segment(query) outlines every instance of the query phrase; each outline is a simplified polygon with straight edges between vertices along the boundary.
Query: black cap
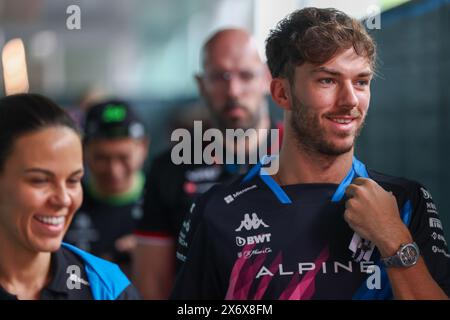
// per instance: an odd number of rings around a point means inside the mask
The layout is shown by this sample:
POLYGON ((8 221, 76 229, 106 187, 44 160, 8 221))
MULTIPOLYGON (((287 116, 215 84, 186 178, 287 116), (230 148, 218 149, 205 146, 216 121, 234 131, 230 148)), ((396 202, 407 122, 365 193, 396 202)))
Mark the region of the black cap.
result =
POLYGON ((136 138, 141 138, 145 136, 145 127, 142 122, 138 120, 138 118, 128 103, 120 100, 110 100, 92 106, 87 112, 85 124, 85 141, 95 138, 121 138, 125 137, 136 138))

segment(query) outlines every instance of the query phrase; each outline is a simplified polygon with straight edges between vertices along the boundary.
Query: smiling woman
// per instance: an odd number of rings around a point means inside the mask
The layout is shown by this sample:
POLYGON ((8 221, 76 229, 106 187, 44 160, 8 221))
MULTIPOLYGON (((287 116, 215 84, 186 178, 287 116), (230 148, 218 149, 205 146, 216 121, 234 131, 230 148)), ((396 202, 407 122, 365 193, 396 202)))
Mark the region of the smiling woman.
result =
POLYGON ((86 253, 70 245, 62 244, 62 239, 75 213, 82 201, 82 190, 80 181, 83 175, 83 165, 81 139, 77 127, 66 113, 53 102, 42 96, 34 94, 19 94, 0 99, 0 295, 0 299, 131 299, 139 297, 133 286, 117 266, 86 253))

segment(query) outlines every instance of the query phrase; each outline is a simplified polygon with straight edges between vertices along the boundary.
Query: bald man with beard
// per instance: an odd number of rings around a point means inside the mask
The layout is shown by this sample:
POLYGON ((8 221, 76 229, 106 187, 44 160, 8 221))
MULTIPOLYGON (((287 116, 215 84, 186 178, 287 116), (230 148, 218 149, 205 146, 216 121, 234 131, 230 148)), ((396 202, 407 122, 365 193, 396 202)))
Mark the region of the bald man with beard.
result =
MULTIPOLYGON (((180 234, 183 219, 196 197, 205 192, 214 185, 246 172, 249 168, 249 162, 243 165, 229 164, 188 164, 174 165, 171 158, 171 150, 168 150, 154 160, 148 177, 144 206, 144 216, 136 232, 138 243, 134 258, 134 281, 145 299, 166 299, 172 287, 177 269, 175 265, 176 257, 175 249, 178 242, 183 244, 183 229, 180 234)), ((265 130, 255 130, 253 135, 250 135, 245 149, 247 155, 257 151, 259 145, 267 139, 267 131, 271 126, 266 97, 271 77, 267 67, 259 55, 255 42, 247 31, 240 29, 224 29, 213 34, 205 43, 202 49, 201 63, 202 69, 195 77, 200 93, 209 111, 213 125, 225 135, 226 129, 267 129, 265 130)), ((233 149, 224 151, 233 153, 238 142, 224 143, 233 149)))

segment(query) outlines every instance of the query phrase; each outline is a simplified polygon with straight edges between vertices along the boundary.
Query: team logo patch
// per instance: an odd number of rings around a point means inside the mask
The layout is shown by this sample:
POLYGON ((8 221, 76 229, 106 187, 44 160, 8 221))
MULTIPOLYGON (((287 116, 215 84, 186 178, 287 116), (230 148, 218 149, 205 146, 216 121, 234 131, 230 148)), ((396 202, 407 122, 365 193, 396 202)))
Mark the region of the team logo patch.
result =
POLYGON ((270 242, 271 238, 271 233, 267 233, 265 234, 261 234, 253 236, 243 237, 236 236, 236 244, 240 247, 242 247, 246 245, 252 245, 266 243, 270 242))
POLYGON ((253 185, 248 187, 247 187, 232 194, 230 194, 225 197, 224 196, 224 201, 228 204, 232 202, 237 198, 243 194, 249 191, 253 190, 257 188, 257 185, 253 185))
POLYGON ((239 232, 244 228, 248 231, 253 230, 251 229, 256 230, 260 228, 262 226, 266 228, 269 227, 263 220, 258 217, 256 213, 252 213, 252 214, 250 219, 250 214, 245 214, 244 216, 244 220, 242 220, 240 226, 234 231, 239 232))

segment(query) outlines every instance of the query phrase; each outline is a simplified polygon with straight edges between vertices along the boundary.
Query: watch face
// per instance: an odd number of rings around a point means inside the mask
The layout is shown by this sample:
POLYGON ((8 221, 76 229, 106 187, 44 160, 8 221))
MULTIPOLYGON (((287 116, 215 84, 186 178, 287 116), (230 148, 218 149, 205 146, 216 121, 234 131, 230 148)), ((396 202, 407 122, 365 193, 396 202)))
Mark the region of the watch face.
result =
POLYGON ((404 266, 411 266, 417 263, 417 261, 419 257, 419 253, 417 247, 413 244, 406 244, 400 251, 400 257, 401 261, 404 266))

